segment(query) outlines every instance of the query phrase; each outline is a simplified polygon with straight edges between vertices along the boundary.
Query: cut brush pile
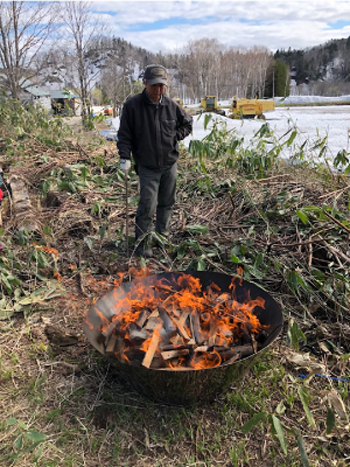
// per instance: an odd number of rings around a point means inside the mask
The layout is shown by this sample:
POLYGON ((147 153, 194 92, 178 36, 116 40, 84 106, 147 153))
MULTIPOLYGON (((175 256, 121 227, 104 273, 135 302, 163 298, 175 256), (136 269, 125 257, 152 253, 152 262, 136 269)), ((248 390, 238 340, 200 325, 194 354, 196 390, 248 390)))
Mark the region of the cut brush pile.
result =
MULTIPOLYGON (((338 173, 331 172, 325 164, 312 162, 326 155, 326 141, 319 145, 297 144, 293 127, 283 140, 277 140, 264 123, 246 149, 237 134, 216 123, 205 140, 192 143, 188 151, 183 147, 179 165, 178 196, 169 240, 150 233, 157 245, 155 256, 146 262, 135 257, 132 238, 129 258, 126 254, 125 221, 125 183, 114 145, 91 133, 72 133, 61 120, 48 121, 40 112, 10 105, 3 108, 0 120, 0 165, 3 170, 0 269, 1 302, 0 311, 0 464, 6 466, 94 466, 98 465, 183 467, 204 465, 344 467, 350 463, 349 432, 350 279, 349 154, 345 151, 337 156, 338 173), (118 281, 119 275, 130 281, 136 274, 209 269, 234 276, 241 267, 244 278, 267 290, 284 310, 285 329, 271 349, 251 368, 243 383, 218 399, 215 404, 183 409, 152 403, 127 388, 104 359, 87 343, 81 328, 87 308, 118 281), (283 144, 288 144, 296 158, 289 163, 278 158, 283 144), (25 210, 27 217, 19 216, 18 201, 25 210)), ((138 196, 136 173, 129 172, 129 220, 131 233, 138 196)))

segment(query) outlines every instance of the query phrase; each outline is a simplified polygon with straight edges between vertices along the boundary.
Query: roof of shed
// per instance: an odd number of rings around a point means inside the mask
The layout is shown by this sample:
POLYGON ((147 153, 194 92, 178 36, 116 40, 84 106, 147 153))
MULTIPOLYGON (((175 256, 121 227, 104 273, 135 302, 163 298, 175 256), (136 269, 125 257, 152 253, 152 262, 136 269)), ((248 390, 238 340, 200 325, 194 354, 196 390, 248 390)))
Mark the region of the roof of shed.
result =
POLYGON ((66 99, 79 98, 79 96, 73 92, 72 91, 60 90, 50 91, 50 97, 53 99, 66 99))
POLYGON ((20 81, 20 83, 21 87, 27 92, 35 96, 36 97, 49 97, 50 93, 47 91, 41 88, 37 85, 32 83, 30 80, 23 78, 20 81))

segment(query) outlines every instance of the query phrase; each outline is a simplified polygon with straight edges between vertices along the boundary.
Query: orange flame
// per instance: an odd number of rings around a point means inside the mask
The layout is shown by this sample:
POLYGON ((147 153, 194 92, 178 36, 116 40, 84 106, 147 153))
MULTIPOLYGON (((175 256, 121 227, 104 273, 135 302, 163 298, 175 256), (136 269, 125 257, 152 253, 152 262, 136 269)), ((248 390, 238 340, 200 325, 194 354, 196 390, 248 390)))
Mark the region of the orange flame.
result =
MULTIPOLYGON (((253 340, 264 328, 254 311, 257 307, 264 308, 265 302, 262 296, 252 300, 248 289, 246 293, 246 297, 242 304, 237 301, 235 296, 236 284, 242 285, 242 270, 239 275, 233 278, 229 288, 230 292, 224 292, 214 283, 203 292, 200 279, 186 274, 180 274, 175 288, 164 279, 151 286, 145 286, 142 281, 135 280, 132 287, 122 296, 118 287, 113 289, 111 302, 114 314, 109 321, 95 305, 94 312, 100 317, 100 333, 108 338, 111 328, 118 328, 118 334, 124 337, 124 348, 115 353, 116 359, 120 353, 124 362, 129 362, 131 357, 127 354, 135 345, 132 337, 135 331, 145 334, 143 341, 138 346, 138 351, 144 352, 145 356, 142 364, 151 366, 153 355, 160 359, 162 366, 174 369, 192 368, 197 369, 217 367, 223 363, 223 357, 217 349, 221 348, 228 349, 240 344, 240 338, 249 336, 253 340), (154 319, 154 326, 146 330, 140 322, 146 313, 146 320, 154 319), (172 349, 175 355, 163 360, 163 349, 172 349), (157 308, 165 310, 162 317, 157 308)), ((121 284, 124 276, 120 274, 117 283, 121 284)), ((138 277, 146 276, 145 271, 140 271, 138 277)), ((92 330, 92 325, 88 323, 92 330)))

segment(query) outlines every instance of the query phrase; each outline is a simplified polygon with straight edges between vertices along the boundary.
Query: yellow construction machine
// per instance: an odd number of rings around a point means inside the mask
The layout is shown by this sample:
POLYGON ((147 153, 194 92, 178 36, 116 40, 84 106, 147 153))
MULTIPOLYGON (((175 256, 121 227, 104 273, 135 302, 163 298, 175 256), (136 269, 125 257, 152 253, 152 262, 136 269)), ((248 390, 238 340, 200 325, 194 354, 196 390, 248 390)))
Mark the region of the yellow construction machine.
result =
POLYGON ((237 99, 237 96, 234 96, 232 103, 229 110, 229 118, 254 118, 265 119, 264 112, 271 111, 275 110, 275 104, 274 100, 262 99, 244 99, 246 98, 237 99))
POLYGON ((225 111, 218 106, 217 100, 216 96, 205 96, 201 101, 201 108, 202 108, 198 113, 205 111, 206 112, 212 112, 217 113, 221 115, 225 115, 225 111))

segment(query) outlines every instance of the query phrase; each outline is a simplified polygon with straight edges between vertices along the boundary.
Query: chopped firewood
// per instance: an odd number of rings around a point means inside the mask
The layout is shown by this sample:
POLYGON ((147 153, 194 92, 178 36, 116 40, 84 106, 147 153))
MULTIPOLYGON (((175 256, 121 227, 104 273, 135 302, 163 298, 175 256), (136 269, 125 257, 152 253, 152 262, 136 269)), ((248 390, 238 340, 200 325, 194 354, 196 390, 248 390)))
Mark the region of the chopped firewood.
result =
POLYGON ((229 293, 221 293, 219 288, 211 287, 207 288, 207 295, 198 302, 198 308, 195 304, 183 305, 184 300, 179 295, 179 291, 165 285, 153 286, 155 292, 154 301, 148 301, 143 308, 141 300, 136 300, 130 311, 126 311, 124 315, 112 317, 115 321, 109 322, 101 327, 101 338, 107 355, 113 355, 121 361, 136 365, 141 364, 147 368, 161 368, 181 366, 181 368, 200 368, 213 367, 223 364, 228 364, 256 353, 261 348, 266 340, 267 333, 262 334, 263 326, 256 325, 255 317, 251 319, 250 315, 254 309, 254 301, 250 309, 246 302, 243 306, 233 299, 229 293))
POLYGON ((190 341, 191 338, 188 333, 185 327, 185 324, 190 312, 189 310, 185 310, 182 314, 180 318, 177 322, 177 329, 179 333, 185 340, 186 341, 190 341))
POLYGON ((160 330, 161 338, 161 340, 159 344, 159 348, 162 349, 164 345, 165 345, 169 344, 171 336, 170 335, 166 329, 162 326, 160 330))
MULTIPOLYGON (((158 315, 157 317, 153 316, 155 317, 149 317, 143 329, 150 331, 153 331, 158 324, 160 323, 160 319, 158 315)), ((157 312, 158 314, 158 311, 157 312)))
POLYGON ((126 361, 125 355, 124 352, 124 338, 117 332, 113 332, 115 333, 112 333, 109 339, 108 343, 106 347, 106 356, 116 356, 120 362, 125 363, 126 361))
POLYGON ((174 325, 170 317, 164 307, 158 306, 159 315, 161 319, 163 322, 163 327, 167 333, 169 337, 175 336, 177 333, 177 329, 174 325))
POLYGON ((177 350, 173 350, 165 351, 161 352, 161 355, 164 360, 168 360, 182 356, 188 355, 189 353, 189 349, 179 349, 177 350))
POLYGON ((149 333, 144 329, 140 330, 136 329, 132 329, 129 334, 129 338, 132 342, 137 343, 141 343, 146 340, 149 336, 149 333))
POLYGON ((201 331, 199 314, 198 313, 196 309, 194 312, 190 314, 190 323, 192 335, 194 338, 197 345, 201 345, 204 341, 204 338, 201 331))
POLYGON ((162 308, 166 309, 167 312, 171 318, 172 319, 178 319, 181 314, 181 310, 179 310, 175 307, 174 307, 172 303, 168 301, 169 297, 171 298, 171 296, 169 296, 168 299, 164 300, 161 301, 161 304, 162 308))
POLYGON ((205 346, 199 346, 194 349, 194 352, 207 352, 209 350, 209 346, 203 345, 205 346))
POLYGON ((251 337, 252 341, 252 345, 254 353, 257 353, 258 349, 258 344, 256 340, 254 335, 252 333, 251 337))
POLYGON ((185 344, 177 346, 173 344, 168 344, 163 346, 162 347, 162 351, 169 351, 176 350, 189 349, 189 348, 188 344, 185 344))
POLYGON ((192 347, 193 346, 197 345, 196 344, 195 340, 193 339, 195 338, 191 338, 190 341, 187 342, 187 345, 192 347))
POLYGON ((151 288, 154 288, 156 290, 165 291, 165 292, 174 294, 178 292, 170 286, 166 286, 159 284, 155 284, 157 285, 152 285, 151 288))
POLYGON ((111 323, 103 327, 103 329, 101 329, 101 335, 105 337, 107 341, 111 334, 112 334, 116 327, 116 323, 112 321, 111 323))
POLYGON ((183 340, 181 336, 178 334, 174 335, 176 336, 171 337, 170 341, 173 345, 177 346, 181 346, 183 344, 183 340))
POLYGON ((142 328, 147 320, 151 313, 150 310, 146 309, 144 309, 140 314, 137 320, 136 321, 136 325, 140 328, 142 328))
POLYGON ((244 328, 245 332, 249 333, 250 335, 250 331, 251 332, 253 328, 253 324, 249 322, 245 322, 247 323, 244 323, 244 328))
POLYGON ((161 338, 160 331, 161 325, 158 325, 155 329, 153 333, 151 341, 147 350, 145 354, 145 356, 141 364, 147 368, 150 368, 151 366, 154 355, 158 348, 158 345, 161 338))
POLYGON ((108 342, 106 346, 105 352, 107 356, 114 354, 114 351, 118 336, 116 332, 114 330, 109 337, 109 338, 108 342))
POLYGON ((156 318, 159 317, 159 311, 157 307, 156 307, 149 316, 148 319, 156 318))
POLYGON ((216 341, 218 325, 217 324, 214 320, 210 324, 210 328, 208 341, 208 345, 209 347, 213 347, 215 345, 216 341))

